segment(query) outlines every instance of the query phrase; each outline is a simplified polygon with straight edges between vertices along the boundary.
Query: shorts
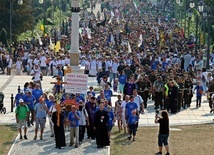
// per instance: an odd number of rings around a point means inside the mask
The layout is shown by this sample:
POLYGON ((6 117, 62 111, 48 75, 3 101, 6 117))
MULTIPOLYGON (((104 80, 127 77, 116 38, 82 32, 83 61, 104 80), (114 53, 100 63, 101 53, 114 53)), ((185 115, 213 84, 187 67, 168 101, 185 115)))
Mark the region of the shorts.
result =
POLYGON ((45 128, 46 118, 46 117, 42 118, 36 118, 36 128, 39 128, 39 125, 41 129, 44 129, 45 128))
POLYGON ((169 134, 159 134, 158 137, 158 143, 159 147, 162 147, 164 143, 164 146, 168 145, 168 140, 169 134))
POLYGON ((27 128, 27 121, 25 120, 18 120, 17 127, 19 129, 23 128, 21 127, 24 126, 24 128, 27 128))
POLYGON ((108 126, 108 131, 111 131, 113 126, 111 125, 108 126))

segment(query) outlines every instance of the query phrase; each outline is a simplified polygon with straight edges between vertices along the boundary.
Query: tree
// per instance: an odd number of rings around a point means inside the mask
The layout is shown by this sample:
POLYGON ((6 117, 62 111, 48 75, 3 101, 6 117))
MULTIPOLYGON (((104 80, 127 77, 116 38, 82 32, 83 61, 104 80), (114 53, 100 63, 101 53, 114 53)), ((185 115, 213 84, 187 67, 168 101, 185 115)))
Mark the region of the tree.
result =
POLYGON ((19 34, 20 34, 25 31, 31 29, 33 25, 33 17, 32 15, 33 11, 29 1, 24 1, 23 5, 22 6, 18 5, 16 0, 1 0, 0 7, 0 17, 3 17, 1 21, 0 22, 0 29, 4 28, 9 35, 10 31, 10 10, 11 8, 12 25, 12 40, 16 40, 19 34), (13 7, 10 8, 10 5, 11 6, 13 7))

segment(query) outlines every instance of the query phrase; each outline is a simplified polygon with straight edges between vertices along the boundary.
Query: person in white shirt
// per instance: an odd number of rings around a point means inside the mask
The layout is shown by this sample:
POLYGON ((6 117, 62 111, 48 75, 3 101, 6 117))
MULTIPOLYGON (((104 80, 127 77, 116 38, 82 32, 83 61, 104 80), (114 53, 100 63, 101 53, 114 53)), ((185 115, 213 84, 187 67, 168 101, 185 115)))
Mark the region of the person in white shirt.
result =
POLYGON ((84 138, 85 131, 86 125, 90 125, 89 124, 88 114, 85 108, 85 105, 81 99, 79 102, 79 103, 80 120, 79 121, 79 143, 82 143, 82 141, 84 138))
POLYGON ((65 65, 70 65, 70 56, 68 55, 65 59, 65 65))
POLYGON ((8 65, 7 66, 7 75, 11 75, 11 70, 13 61, 12 60, 12 55, 9 55, 6 61, 7 61, 8 65))
POLYGON ((122 122, 124 130, 124 133, 126 133, 126 131, 127 125, 126 120, 125 116, 126 118, 125 114, 126 108, 125 108, 127 103, 129 102, 129 98, 130 98, 128 94, 127 96, 126 94, 125 99, 121 104, 122 112, 122 122))
MULTIPOLYGON (((117 69, 119 65, 119 62, 118 64, 117 59, 115 59, 112 64, 112 71, 113 77, 113 81, 118 77, 118 73, 117 69)), ((111 80, 110 79, 110 81, 111 81, 111 80)))
POLYGON ((40 68, 43 75, 47 75, 46 70, 47 70, 46 66, 47 68, 46 62, 47 60, 45 54, 42 54, 41 58, 40 56, 40 68))
POLYGON ((42 89, 41 81, 43 77, 42 73, 39 68, 39 65, 35 65, 35 68, 31 71, 30 75, 33 76, 32 79, 35 84, 37 83, 40 84, 40 88, 42 89))
POLYGON ((97 62, 95 58, 93 56, 92 59, 90 63, 89 74, 90 76, 95 77, 97 73, 97 62))
POLYGON ((20 58, 18 58, 15 66, 16 68, 16 75, 21 75, 22 69, 22 60, 21 62, 20 58))
POLYGON ((58 75, 57 68, 58 64, 57 63, 57 59, 55 58, 51 61, 51 65, 49 66, 51 66, 52 74, 53 76, 57 76, 58 75))
POLYGON ((134 101, 138 106, 138 109, 139 113, 144 114, 144 103, 143 105, 144 102, 141 96, 139 94, 138 96, 137 89, 133 89, 134 101))
POLYGON ((30 75, 31 72, 33 67, 33 55, 29 55, 30 58, 27 60, 27 64, 26 67, 27 71, 27 75, 30 75))

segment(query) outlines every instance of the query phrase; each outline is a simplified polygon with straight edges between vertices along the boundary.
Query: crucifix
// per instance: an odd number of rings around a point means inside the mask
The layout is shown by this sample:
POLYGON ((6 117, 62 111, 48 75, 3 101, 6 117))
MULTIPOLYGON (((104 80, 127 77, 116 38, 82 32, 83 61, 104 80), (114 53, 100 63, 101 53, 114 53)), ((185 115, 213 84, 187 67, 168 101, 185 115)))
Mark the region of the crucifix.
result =
MULTIPOLYGON (((57 78, 56 79, 57 81, 56 82, 50 82, 50 84, 55 84, 57 90, 55 94, 58 94, 56 96, 59 96, 58 100, 60 100, 60 87, 62 84, 67 84, 67 82, 63 82, 60 76, 57 76, 57 78)), ((62 95, 62 94, 61 94, 62 95)), ((62 97, 62 96, 61 97, 62 97)))

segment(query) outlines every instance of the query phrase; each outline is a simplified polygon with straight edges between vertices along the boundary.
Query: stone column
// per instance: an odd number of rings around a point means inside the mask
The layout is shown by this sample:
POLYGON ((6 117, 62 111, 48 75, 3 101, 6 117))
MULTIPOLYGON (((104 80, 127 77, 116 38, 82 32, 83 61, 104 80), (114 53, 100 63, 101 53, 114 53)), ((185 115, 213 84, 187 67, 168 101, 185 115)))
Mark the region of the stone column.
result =
POLYGON ((80 69, 79 62, 79 57, 80 53, 79 48, 79 19, 80 5, 79 0, 72 0, 72 9, 71 7, 72 15, 72 25, 71 41, 70 58, 70 64, 72 71, 73 72, 78 73, 82 73, 85 71, 82 69, 80 69))

